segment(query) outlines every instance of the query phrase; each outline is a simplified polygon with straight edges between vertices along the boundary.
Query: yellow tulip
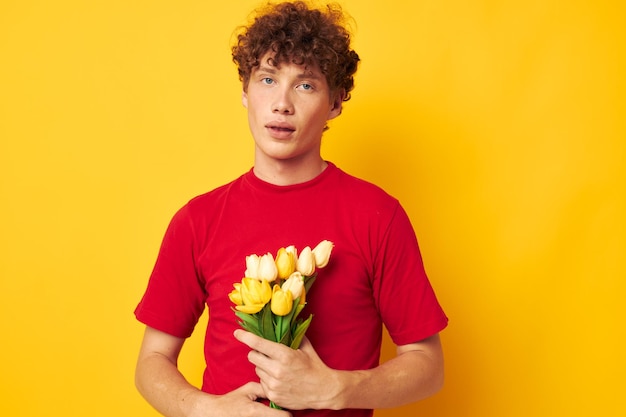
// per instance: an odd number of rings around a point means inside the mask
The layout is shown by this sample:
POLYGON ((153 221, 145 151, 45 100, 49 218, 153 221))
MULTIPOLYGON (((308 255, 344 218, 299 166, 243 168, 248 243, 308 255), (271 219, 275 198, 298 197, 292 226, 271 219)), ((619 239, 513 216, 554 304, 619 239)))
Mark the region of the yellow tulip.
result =
POLYGON ((328 263, 332 249, 333 249, 334 245, 331 241, 324 240, 318 244, 312 251, 314 255, 316 265, 319 269, 325 267, 328 263))
POLYGON ((296 259, 294 253, 295 252, 289 252, 284 248, 280 248, 277 253, 276 259, 275 261, 277 269, 277 276, 281 279, 285 279, 289 277, 295 270, 296 259))
POLYGON ((277 284, 273 287, 273 292, 271 298, 271 310, 275 315, 280 316, 284 316, 290 313, 293 306, 293 299, 291 294, 289 291, 285 291, 277 284))
POLYGON ((263 306, 265 305, 249 305, 251 306, 243 305, 238 305, 240 306, 235 306, 235 309, 243 313, 250 314, 255 314, 262 310, 263 306))
POLYGON ((268 253, 260 257, 257 278, 266 280, 269 282, 273 282, 277 278, 278 272, 276 264, 273 257, 271 253, 268 253))
POLYGON ((308 245, 301 252, 298 257, 296 264, 296 270, 305 276, 311 276, 315 271, 316 262, 315 264, 315 258, 312 251, 308 245))
POLYGON ((283 283, 281 287, 283 291, 289 291, 291 294, 293 299, 297 299, 303 292, 304 288, 304 280, 302 274, 297 271, 291 274, 287 280, 283 283))
POLYGON ((234 285, 233 283, 234 289, 228 295, 229 299, 236 305, 239 306, 243 304, 243 302, 241 294, 241 283, 235 283, 234 285))
POLYGON ((246 277, 242 279, 240 291, 243 304, 235 307, 238 311, 250 314, 254 314, 260 311, 270 300, 272 296, 272 290, 267 280, 259 280, 252 278, 246 277))

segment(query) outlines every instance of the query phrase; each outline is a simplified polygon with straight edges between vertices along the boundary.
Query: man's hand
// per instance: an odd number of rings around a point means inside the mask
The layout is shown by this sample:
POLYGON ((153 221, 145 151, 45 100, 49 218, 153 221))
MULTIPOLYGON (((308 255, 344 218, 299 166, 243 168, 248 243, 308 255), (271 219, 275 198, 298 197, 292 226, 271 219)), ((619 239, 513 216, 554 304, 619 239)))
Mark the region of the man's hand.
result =
POLYGON ((143 396, 163 415, 169 417, 290 417, 290 412, 272 409, 256 400, 266 398, 264 390, 260 384, 255 382, 250 382, 224 395, 213 395, 202 392, 187 382, 176 366, 178 356, 185 340, 151 328, 147 326, 137 364, 136 377, 137 387, 143 396))
POLYGON ((287 411, 283 411, 272 409, 266 405, 255 401, 266 397, 260 384, 254 382, 250 382, 224 395, 210 397, 203 393, 197 393, 201 396, 205 396, 206 402, 199 398, 190 417, 222 416, 235 417, 289 417, 290 415, 287 411))
POLYGON ((284 408, 295 410, 306 409, 339 408, 339 404, 335 403, 337 393, 341 390, 337 371, 331 369, 324 364, 306 337, 302 341, 300 348, 296 350, 284 345, 266 340, 251 333, 237 329, 234 334, 237 339, 252 349, 248 356, 249 361, 256 366, 256 371, 265 395, 269 399, 284 408))
POLYGON ((418 342, 397 346, 397 356, 372 369, 345 371, 332 369, 325 365, 308 340, 304 339, 299 350, 294 350, 286 346, 263 339, 243 330, 236 330, 235 337, 252 349, 248 356, 249 361, 255 366, 265 396, 284 408, 295 410, 310 408, 315 409, 338 409, 351 408, 374 409, 395 407, 424 399, 436 393, 443 385, 443 357, 439 335, 434 335, 418 342))

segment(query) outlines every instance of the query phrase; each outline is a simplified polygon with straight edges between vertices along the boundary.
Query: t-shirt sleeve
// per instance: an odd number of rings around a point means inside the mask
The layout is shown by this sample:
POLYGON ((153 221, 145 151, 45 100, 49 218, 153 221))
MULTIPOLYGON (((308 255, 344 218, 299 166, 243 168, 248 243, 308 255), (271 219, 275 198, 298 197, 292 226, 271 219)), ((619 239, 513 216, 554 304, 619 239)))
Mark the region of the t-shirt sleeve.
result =
POLYGON ((204 309, 206 295, 196 267, 194 248, 194 230, 188 211, 188 205, 177 212, 171 221, 164 236, 154 268, 150 277, 147 288, 140 302, 135 310, 135 315, 138 320, 146 325, 180 338, 186 338, 190 336, 204 309))
POLYGON ((375 260, 374 287, 374 294, 383 321, 392 339, 396 345, 400 345, 418 342, 443 330, 447 325, 448 319, 438 301, 425 271, 415 232, 404 209, 398 204, 386 231, 375 260))

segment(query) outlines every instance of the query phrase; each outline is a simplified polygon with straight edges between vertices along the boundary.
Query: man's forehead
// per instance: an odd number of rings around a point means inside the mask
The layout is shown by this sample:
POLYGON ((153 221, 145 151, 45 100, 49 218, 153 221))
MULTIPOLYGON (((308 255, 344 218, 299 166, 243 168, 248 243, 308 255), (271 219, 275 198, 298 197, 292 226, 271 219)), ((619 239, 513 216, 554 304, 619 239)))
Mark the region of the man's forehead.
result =
POLYGON ((276 59, 274 54, 266 53, 259 61, 259 65, 253 68, 253 72, 260 71, 271 73, 276 73, 286 66, 291 66, 296 67, 300 70, 301 74, 308 76, 321 77, 322 75, 318 63, 306 63, 300 64, 293 62, 293 57, 287 56, 279 60, 276 59))

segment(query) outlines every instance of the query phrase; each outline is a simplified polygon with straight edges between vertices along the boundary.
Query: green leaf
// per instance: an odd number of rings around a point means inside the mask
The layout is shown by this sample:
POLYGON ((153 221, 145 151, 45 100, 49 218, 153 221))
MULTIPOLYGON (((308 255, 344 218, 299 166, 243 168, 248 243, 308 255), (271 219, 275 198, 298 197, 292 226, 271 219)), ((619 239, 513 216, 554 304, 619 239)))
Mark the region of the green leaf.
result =
POLYGON ((291 331, 286 331, 282 336, 278 342, 286 346, 290 346, 291 345, 292 337, 291 331))
POLYGON ((282 316, 275 316, 274 329, 275 339, 273 340, 279 341, 282 339, 283 335, 284 334, 282 330, 283 328, 283 323, 286 319, 282 316))
POLYGON ((246 323, 251 325, 255 327, 258 327, 258 318, 257 318, 253 315, 246 313, 238 311, 235 311, 236 316, 246 323))
POLYGON ((293 322, 295 322, 295 320, 299 315, 304 308, 306 304, 306 303, 303 305, 298 304, 293 310, 294 310, 294 315, 292 321, 293 322))
POLYGON ((307 330, 312 320, 313 316, 312 313, 305 321, 300 323, 296 325, 293 331, 293 338, 290 347, 293 349, 298 349, 307 330))
POLYGON ((260 313, 261 313, 260 327, 261 337, 271 341, 276 341, 275 333, 273 323, 273 314, 271 311, 270 303, 267 303, 263 308, 260 313))
POLYGON ((263 337, 260 332, 259 323, 259 319, 257 315, 252 315, 235 310, 235 315, 241 319, 239 323, 241 327, 248 331, 261 337, 263 337))
POLYGON ((317 277, 317 273, 316 271, 313 275, 304 277, 304 287, 307 294, 308 294, 311 287, 317 277))

